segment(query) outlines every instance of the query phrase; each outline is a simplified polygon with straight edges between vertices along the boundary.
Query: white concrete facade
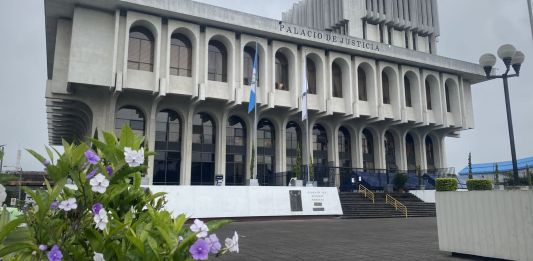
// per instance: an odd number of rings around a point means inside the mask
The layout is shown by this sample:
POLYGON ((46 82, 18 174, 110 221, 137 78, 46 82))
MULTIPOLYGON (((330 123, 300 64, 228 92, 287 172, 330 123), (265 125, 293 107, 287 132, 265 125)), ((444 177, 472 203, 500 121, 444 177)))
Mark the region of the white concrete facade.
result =
MULTIPOLYGON (((275 172, 286 172, 286 126, 292 120, 304 128, 300 120, 301 77, 305 57, 312 59, 316 66, 317 94, 310 94, 308 102, 310 128, 316 124, 323 126, 327 133, 328 162, 333 166, 340 166, 338 148, 338 134, 340 126, 346 128, 350 134, 351 168, 363 168, 362 133, 365 128, 372 133, 374 146, 374 164, 376 169, 384 169, 386 165, 384 138, 388 130, 394 135, 397 169, 407 169, 406 135, 410 134, 414 139, 416 164, 423 169, 427 168, 425 140, 430 136, 434 146, 435 168, 446 168, 444 148, 445 137, 458 137, 459 131, 473 128, 471 85, 483 80, 483 69, 477 65, 404 48, 307 28, 185 0, 175 1, 114 0, 103 3, 81 0, 74 1, 46 0, 48 66, 49 74, 46 92, 49 117, 50 143, 57 144, 62 137, 78 138, 91 137, 95 131, 113 131, 115 127, 115 114, 123 106, 132 106, 142 111, 145 117, 144 126, 148 149, 154 150, 156 131, 156 116, 159 111, 169 109, 178 113, 181 124, 181 147, 180 184, 188 185, 191 181, 193 118, 196 113, 207 113, 214 120, 216 137, 215 152, 215 174, 224 176, 226 171, 226 128, 230 116, 239 116, 246 125, 247 137, 252 137, 253 114, 246 114, 250 87, 243 82, 243 48, 258 43, 260 77, 257 98, 259 108, 258 119, 269 119, 275 130, 275 172), (128 69, 128 38, 131 26, 142 26, 154 35, 154 62, 152 72, 128 69), (170 37, 175 31, 185 35, 192 44, 192 77, 178 76, 169 74, 170 54, 170 37), (221 42, 227 50, 227 82, 208 81, 208 44, 211 39, 221 42), (289 91, 275 89, 275 59, 277 51, 287 56, 289 75, 289 91), (333 96, 332 67, 335 61, 342 69, 342 98, 333 96), (359 99, 358 67, 366 73, 367 101, 359 99), (382 74, 387 74, 390 88, 390 104, 383 103, 382 74), (412 106, 406 106, 404 77, 409 78, 412 106), (445 88, 449 88, 450 112, 447 112, 445 88), (288 33, 287 28, 294 28, 303 34, 288 33), (426 95, 426 81, 430 84, 431 95, 426 95), (432 108, 428 110, 426 97, 430 97, 432 108)), ((246 139, 246 179, 250 178, 252 139, 246 139)), ((314 153, 303 141, 303 155, 314 153)), ((151 173, 154 164, 152 159, 149 163, 151 173)))

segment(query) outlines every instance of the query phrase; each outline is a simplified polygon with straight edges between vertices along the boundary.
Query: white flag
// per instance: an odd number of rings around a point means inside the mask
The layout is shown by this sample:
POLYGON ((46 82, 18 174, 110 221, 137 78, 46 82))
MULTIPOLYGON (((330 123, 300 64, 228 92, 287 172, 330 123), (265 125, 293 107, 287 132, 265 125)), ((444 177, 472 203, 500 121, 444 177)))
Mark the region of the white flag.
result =
POLYGON ((304 60, 302 70, 302 79, 301 98, 302 117, 302 121, 306 120, 308 116, 307 107, 307 98, 308 90, 307 73, 306 62, 306 58, 304 58, 304 60))

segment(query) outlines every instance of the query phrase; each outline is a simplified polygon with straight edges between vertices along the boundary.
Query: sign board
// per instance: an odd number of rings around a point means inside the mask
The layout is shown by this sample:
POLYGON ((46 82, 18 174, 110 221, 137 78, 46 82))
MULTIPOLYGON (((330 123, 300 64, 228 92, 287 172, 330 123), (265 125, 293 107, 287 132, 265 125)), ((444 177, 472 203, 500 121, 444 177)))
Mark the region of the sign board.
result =
POLYGON ((184 213, 188 216, 194 218, 246 217, 273 216, 294 216, 339 215, 343 214, 338 192, 336 187, 297 187, 241 186, 147 186, 153 193, 162 192, 167 193, 166 198, 168 202, 166 208, 174 214, 184 213))

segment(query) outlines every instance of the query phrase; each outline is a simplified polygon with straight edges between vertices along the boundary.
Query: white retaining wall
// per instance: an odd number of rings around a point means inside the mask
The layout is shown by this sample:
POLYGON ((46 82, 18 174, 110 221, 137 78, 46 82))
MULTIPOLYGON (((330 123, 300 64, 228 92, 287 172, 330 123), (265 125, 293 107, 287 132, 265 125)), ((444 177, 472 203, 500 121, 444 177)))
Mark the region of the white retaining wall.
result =
POLYGON ((439 250, 473 255, 514 260, 533 260, 533 191, 471 191, 469 192, 436 192, 436 201, 439 245, 439 250))
POLYGON ((337 188, 333 187, 279 187, 257 186, 147 186, 153 192, 167 192, 166 197, 168 201, 166 208, 174 214, 184 213, 193 218, 241 217, 274 216, 300 216, 309 215, 313 216, 328 215, 343 215, 337 188), (301 200, 301 210, 295 210, 294 208, 298 209, 298 199, 294 204, 291 210, 291 198, 290 193, 300 194, 301 200))

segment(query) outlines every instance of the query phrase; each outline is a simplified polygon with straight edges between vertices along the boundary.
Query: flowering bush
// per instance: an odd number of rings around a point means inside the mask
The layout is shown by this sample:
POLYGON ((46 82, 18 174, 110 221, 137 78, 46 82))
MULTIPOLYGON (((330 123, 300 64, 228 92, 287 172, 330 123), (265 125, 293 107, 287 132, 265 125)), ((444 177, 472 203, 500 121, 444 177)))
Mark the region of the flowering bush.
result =
POLYGON ((30 150, 28 151, 45 165, 48 176, 54 185, 46 181, 46 190, 40 191, 25 190, 35 200, 35 204, 19 217, 8 222, 4 216, 0 216, 0 256, 7 260, 105 260, 207 260, 209 254, 218 255, 239 251, 238 236, 236 232, 222 244, 213 232, 230 221, 214 221, 207 224, 197 219, 190 227, 185 225, 187 218, 182 214, 176 217, 164 209, 166 202, 163 193, 153 193, 140 186, 142 173, 146 172, 145 159, 154 153, 144 151, 142 147, 142 138, 135 136, 129 127, 125 126, 122 130, 119 140, 111 133, 103 133, 104 141, 92 140, 92 149, 86 144, 73 145, 63 142, 64 154, 47 148, 48 159, 30 150), (67 186, 67 181, 73 182, 67 186))

